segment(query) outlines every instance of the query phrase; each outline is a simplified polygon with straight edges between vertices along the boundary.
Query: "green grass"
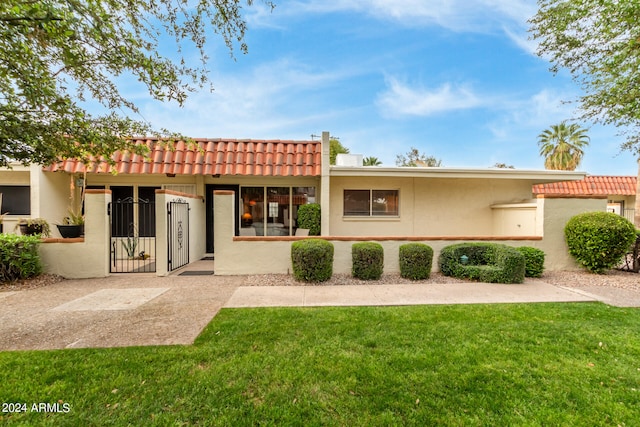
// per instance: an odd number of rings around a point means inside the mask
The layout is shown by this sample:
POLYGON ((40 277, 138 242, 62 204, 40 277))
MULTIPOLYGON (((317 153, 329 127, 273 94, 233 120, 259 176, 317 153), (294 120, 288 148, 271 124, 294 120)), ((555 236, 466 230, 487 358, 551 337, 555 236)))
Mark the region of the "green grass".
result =
POLYGON ((2 425, 315 425, 379 426, 398 425, 504 426, 519 425, 637 425, 640 415, 640 310, 616 308, 597 303, 344 308, 226 309, 220 312, 192 346, 16 352, 0 352, 0 402, 65 402, 70 404, 70 413, 0 414, 2 425))

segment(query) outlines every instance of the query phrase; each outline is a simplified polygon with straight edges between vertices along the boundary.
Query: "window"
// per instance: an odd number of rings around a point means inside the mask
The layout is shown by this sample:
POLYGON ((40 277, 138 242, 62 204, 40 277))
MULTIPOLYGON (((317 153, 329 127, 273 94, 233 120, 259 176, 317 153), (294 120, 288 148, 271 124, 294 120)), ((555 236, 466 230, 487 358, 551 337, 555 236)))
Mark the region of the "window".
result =
POLYGON ((297 227, 297 210, 300 205, 315 202, 315 187, 242 187, 240 197, 240 211, 241 235, 276 236, 286 236, 293 235, 297 227))
POLYGON ((30 186, 15 186, 5 185, 0 187, 0 193, 2 196, 0 199, 1 203, 0 210, 1 208, 0 214, 7 213, 11 215, 30 215, 30 186))
POLYGON ((344 190, 343 207, 343 216, 398 216, 399 212, 398 208, 399 190, 344 190))

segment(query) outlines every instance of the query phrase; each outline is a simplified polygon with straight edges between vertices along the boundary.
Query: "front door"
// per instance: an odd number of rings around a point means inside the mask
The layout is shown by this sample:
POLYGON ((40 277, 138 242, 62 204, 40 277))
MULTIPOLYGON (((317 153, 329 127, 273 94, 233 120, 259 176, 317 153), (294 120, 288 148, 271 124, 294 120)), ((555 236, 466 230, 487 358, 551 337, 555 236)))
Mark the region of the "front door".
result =
POLYGON ((239 187, 238 185, 208 184, 206 186, 206 198, 205 202, 206 206, 206 249, 207 253, 214 253, 214 191, 219 190, 233 191, 234 193, 235 206, 234 213, 234 221, 235 235, 238 235, 238 229, 239 225, 237 220, 239 213, 238 207, 239 187))

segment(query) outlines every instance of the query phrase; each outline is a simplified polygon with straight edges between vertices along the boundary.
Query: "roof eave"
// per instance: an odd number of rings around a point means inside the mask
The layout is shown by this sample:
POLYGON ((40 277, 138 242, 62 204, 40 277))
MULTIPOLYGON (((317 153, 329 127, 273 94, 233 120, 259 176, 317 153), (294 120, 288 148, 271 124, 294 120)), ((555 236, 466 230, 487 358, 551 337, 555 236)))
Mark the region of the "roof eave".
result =
POLYGON ((498 179, 525 180, 534 183, 543 183, 580 180, 586 176, 586 172, 574 171, 529 170, 511 169, 462 168, 436 167, 382 167, 376 166, 364 167, 330 166, 330 176, 335 177, 407 177, 411 178, 470 179, 498 179))

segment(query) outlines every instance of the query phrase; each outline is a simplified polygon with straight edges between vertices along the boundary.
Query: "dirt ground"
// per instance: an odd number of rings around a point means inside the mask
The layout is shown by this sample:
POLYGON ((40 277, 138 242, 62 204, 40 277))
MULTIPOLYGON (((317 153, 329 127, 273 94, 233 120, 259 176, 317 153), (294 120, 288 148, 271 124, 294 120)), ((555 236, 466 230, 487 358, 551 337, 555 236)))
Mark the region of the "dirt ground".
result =
MULTIPOLYGON (((190 344, 225 304, 239 286, 301 286, 287 276, 178 276, 160 277, 150 274, 124 274, 101 279, 56 281, 47 278, 18 286, 0 286, 0 350, 26 350, 153 345, 190 344)), ((541 281, 587 294, 607 304, 623 307, 640 307, 640 275, 615 271, 604 275, 572 272, 546 272, 541 281)), ((325 285, 354 284, 352 278, 337 276, 325 285)), ((425 283, 448 283, 449 279, 435 272, 425 283)), ((385 275, 379 284, 404 283, 399 276, 385 275)), ((451 278, 452 285, 460 281, 451 278)))

